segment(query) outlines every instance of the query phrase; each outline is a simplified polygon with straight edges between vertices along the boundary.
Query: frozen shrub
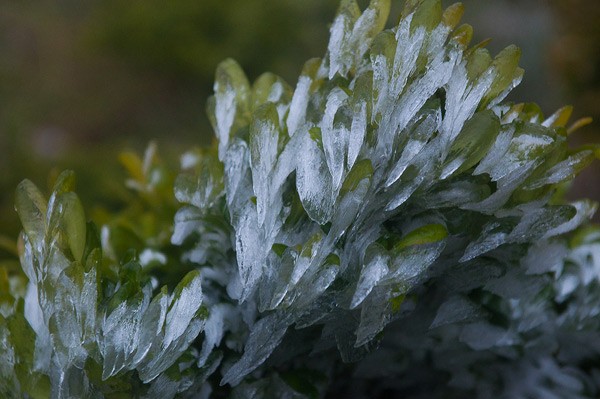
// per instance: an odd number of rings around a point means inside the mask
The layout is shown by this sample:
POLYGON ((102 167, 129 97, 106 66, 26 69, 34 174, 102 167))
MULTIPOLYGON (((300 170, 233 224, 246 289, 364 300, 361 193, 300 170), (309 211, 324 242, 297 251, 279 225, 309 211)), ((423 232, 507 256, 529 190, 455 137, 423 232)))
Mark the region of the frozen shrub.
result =
MULTIPOLYGON (((21 263, 26 276, 0 275, 2 287, 0 326, 0 390, 5 396, 58 397, 169 397, 309 398, 340 395, 347 397, 505 397, 509 398, 594 397, 600 393, 598 362, 600 235, 595 229, 578 229, 594 212, 596 205, 586 201, 566 204, 556 191, 595 157, 595 146, 571 151, 567 145, 568 106, 545 118, 535 105, 502 102, 522 78, 517 47, 509 46, 494 58, 480 45, 469 47, 472 27, 458 24, 463 10, 459 3, 443 11, 440 0, 408 1, 397 26, 385 31, 391 1, 373 0, 362 13, 355 1, 344 0, 334 21, 326 57, 307 61, 294 89, 274 74, 263 74, 251 85, 236 62, 227 59, 218 68, 208 111, 218 140, 214 146, 184 154, 181 174, 174 183, 175 197, 182 204, 173 219, 171 242, 132 231, 125 235, 122 222, 103 227, 101 234, 85 218, 68 171, 59 177, 49 201, 27 180, 17 189, 17 208, 23 224, 21 263)), ((134 179, 128 182, 158 211, 167 175, 154 166, 150 152, 144 162, 130 155, 123 158, 134 179)), ((128 224, 133 226, 147 219, 135 214, 128 224)))

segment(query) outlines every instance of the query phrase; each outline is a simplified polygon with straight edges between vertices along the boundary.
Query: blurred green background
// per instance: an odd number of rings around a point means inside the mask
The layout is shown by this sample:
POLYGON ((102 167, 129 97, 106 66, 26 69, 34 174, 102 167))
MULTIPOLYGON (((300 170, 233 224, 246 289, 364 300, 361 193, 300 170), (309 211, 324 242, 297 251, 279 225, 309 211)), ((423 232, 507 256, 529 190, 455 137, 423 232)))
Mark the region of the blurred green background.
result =
MULTIPOLYGON (((122 183, 124 174, 117 160, 120 150, 132 149, 141 153, 150 140, 156 140, 164 161, 174 169, 178 167, 178 155, 191 146, 208 144, 213 137, 203 108, 212 88, 213 73, 218 62, 227 57, 236 58, 252 80, 265 71, 273 71, 294 86, 305 59, 322 56, 327 44, 329 23, 333 20, 338 0, 36 0, 28 1, 0 0, 0 169, 0 259, 11 251, 2 248, 3 237, 14 239, 20 227, 13 207, 14 189, 20 180, 28 177, 41 185, 59 170, 70 168, 75 170, 79 178, 78 190, 85 205, 100 204, 107 209, 118 210, 128 195, 122 183)), ((465 0, 466 16, 462 19, 475 27, 475 42, 491 37, 490 49, 494 53, 513 42, 523 49, 522 65, 526 71, 524 82, 510 98, 520 101, 536 101, 548 115, 564 104, 575 105, 574 117, 591 116, 600 121, 600 4, 594 0, 465 0)), ((600 199, 597 175, 598 164, 578 178, 571 196, 600 199)), ((573 145, 599 140, 597 122, 573 135, 573 145)), ((391 22, 396 20, 403 1, 394 2, 391 22)))

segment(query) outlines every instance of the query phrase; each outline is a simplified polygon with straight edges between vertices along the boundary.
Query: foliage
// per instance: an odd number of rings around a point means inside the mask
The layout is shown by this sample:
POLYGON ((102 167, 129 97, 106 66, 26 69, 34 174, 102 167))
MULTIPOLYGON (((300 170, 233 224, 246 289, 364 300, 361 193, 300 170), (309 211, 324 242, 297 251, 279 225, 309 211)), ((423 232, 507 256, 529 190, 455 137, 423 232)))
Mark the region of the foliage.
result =
POLYGON ((595 211, 596 205, 586 201, 564 203, 561 189, 599 152, 594 145, 571 151, 567 144, 569 106, 545 119, 536 105, 502 102, 522 78, 518 49, 512 45, 493 58, 482 45, 469 46, 473 28, 460 24, 461 4, 442 9, 440 0, 408 0, 397 27, 384 31, 391 1, 373 0, 363 12, 353 0, 343 0, 333 23, 326 57, 307 61, 295 89, 273 74, 263 74, 252 85, 234 60, 221 62, 207 110, 219 142, 181 156, 182 173, 175 179, 160 165, 151 146, 143 159, 127 153, 121 159, 132 177, 127 184, 140 195, 128 211, 107 221, 100 230, 86 220, 69 171, 59 175, 48 202, 29 180, 19 184, 15 203, 24 228, 19 247, 23 274, 1 273, 0 359, 0 392, 7 397, 235 397, 382 397, 392 394, 407 397, 596 397, 600 391, 598 376, 598 263, 600 234, 597 229, 578 229, 595 211), (181 207, 175 213, 170 187, 181 207))

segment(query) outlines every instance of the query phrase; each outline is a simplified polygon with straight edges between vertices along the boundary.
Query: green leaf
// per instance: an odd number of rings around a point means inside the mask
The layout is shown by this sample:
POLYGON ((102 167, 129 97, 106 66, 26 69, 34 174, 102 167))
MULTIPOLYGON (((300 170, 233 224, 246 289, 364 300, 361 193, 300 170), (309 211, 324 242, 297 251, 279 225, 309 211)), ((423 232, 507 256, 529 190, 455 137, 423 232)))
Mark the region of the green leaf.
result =
POLYGON ((318 127, 313 127, 309 129, 309 135, 311 139, 312 140, 317 144, 318 148, 322 150, 323 152, 322 134, 321 129, 318 127))
POLYGON ((452 34, 452 39, 461 45, 463 49, 466 49, 470 43, 473 37, 473 29, 471 25, 467 24, 463 24, 454 30, 452 34))
POLYGON ((58 196, 57 200, 60 204, 61 212, 59 224, 59 228, 67 242, 70 251, 74 259, 78 261, 82 260, 86 243, 86 237, 87 227, 83 207, 77 195, 72 192, 67 192, 58 196))
POLYGON ((452 29, 457 26, 461 19, 464 13, 464 7, 462 3, 455 3, 444 10, 442 17, 442 23, 452 29))
POLYGON ((480 77, 491 65, 493 61, 491 56, 488 50, 484 48, 477 48, 470 54, 468 60, 467 65, 467 75, 470 81, 473 81, 480 77))
MULTIPOLYGON (((411 29, 415 29, 418 27, 423 27, 428 30, 432 30, 439 25, 442 20, 443 12, 442 4, 440 0, 418 0, 416 1, 412 0, 407 2, 407 6, 417 7, 411 23, 411 29)), ((406 11, 403 14, 407 16, 406 11)))
POLYGON ((552 115, 546 119, 543 124, 546 126, 557 127, 566 127, 567 124, 572 114, 573 110, 572 106, 568 105, 563 107, 559 109, 552 115))
POLYGON ((500 96, 501 100, 503 95, 516 84, 516 82, 522 78, 524 71, 518 65, 522 51, 517 47, 512 45, 507 47, 497 55, 492 63, 492 66, 496 72, 496 75, 490 89, 483 99, 483 104, 486 105, 500 96))
POLYGON ((368 17, 372 18, 369 22, 370 25, 368 30, 366 33, 366 38, 371 38, 383 30, 388 19, 391 7, 391 0, 371 0, 369 5, 363 14, 363 15, 367 15, 371 12, 374 13, 374 17, 368 17))
POLYGON ((130 176, 134 179, 141 182, 145 180, 145 176, 144 171, 143 162, 139 156, 135 152, 129 151, 124 151, 119 154, 119 161, 127 171, 130 176))
POLYGON ((56 195, 74 191, 76 183, 76 177, 74 172, 70 170, 66 170, 62 172, 57 178, 53 186, 52 192, 56 195))
POLYGON ((340 190, 340 197, 343 197, 347 194, 356 190, 361 182, 366 179, 371 179, 373 172, 373 167, 370 159, 364 159, 357 162, 352 169, 348 174, 345 179, 340 190))
POLYGON ((272 251, 276 253, 280 258, 284 255, 283 254, 288 247, 287 245, 276 243, 272 245, 272 251))
POLYGON ((418 228, 405 235, 394 247, 393 251, 396 252, 412 246, 434 243, 442 240, 448 236, 448 232, 443 224, 430 224, 418 228))
POLYGON ((349 17, 351 22, 353 23, 361 16, 360 8, 356 0, 341 0, 340 4, 337 10, 336 17, 343 14, 349 17))
POLYGON ((341 265, 341 261, 338 255, 331 253, 326 258, 323 263, 325 265, 330 265, 339 266, 341 265))

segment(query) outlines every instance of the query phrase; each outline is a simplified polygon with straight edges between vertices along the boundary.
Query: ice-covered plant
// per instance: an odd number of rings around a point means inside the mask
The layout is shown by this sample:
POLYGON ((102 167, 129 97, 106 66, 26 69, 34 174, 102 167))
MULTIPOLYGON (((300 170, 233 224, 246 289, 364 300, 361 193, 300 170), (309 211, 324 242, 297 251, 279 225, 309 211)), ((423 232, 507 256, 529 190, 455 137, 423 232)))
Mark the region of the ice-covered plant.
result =
POLYGON ((443 10, 439 0, 407 1, 398 26, 384 31, 391 0, 373 0, 362 13, 354 0, 343 0, 331 29, 331 37, 325 58, 308 60, 294 90, 276 75, 263 74, 251 85, 236 62, 227 59, 218 68, 208 111, 219 143, 182 155, 182 172, 174 184, 176 198, 182 205, 174 217, 170 244, 163 241, 166 225, 153 237, 140 229, 169 197, 161 193, 169 179, 153 164, 151 150, 143 161, 131 155, 123 157, 134 179, 128 184, 146 198, 150 211, 131 214, 98 230, 87 222, 68 171, 59 177, 48 202, 28 180, 18 186, 16 203, 23 225, 20 261, 26 276, 0 274, 0 393, 8 397, 162 397, 309 398, 340 395, 344 397, 539 397, 594 397, 600 392, 599 301, 600 234, 587 228, 567 237, 591 216, 597 206, 587 201, 564 203, 557 190, 595 157, 595 146, 570 151, 567 141, 568 106, 545 119, 537 106, 502 102, 522 78, 517 47, 510 46, 493 58, 481 44, 469 48, 472 27, 459 24, 463 6, 458 4, 443 10), (127 236, 118 226, 133 226, 127 236), (137 243, 127 252, 127 242, 137 243))

